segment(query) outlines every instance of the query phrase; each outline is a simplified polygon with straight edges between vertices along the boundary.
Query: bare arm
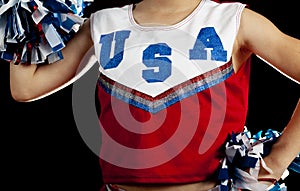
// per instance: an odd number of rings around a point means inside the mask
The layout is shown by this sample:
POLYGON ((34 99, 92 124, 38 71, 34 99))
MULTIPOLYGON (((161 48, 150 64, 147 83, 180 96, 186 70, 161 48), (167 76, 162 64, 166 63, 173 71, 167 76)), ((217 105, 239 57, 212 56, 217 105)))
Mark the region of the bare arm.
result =
MULTIPOLYGON (((243 13, 241 24, 241 28, 239 32, 238 39, 240 46, 240 48, 247 52, 256 54, 265 60, 279 70, 299 82, 300 82, 300 40, 289 36, 283 33, 264 17, 247 9, 243 13)), ((266 171, 262 170, 260 173, 260 177, 272 177, 279 179, 284 171, 298 154, 300 151, 300 100, 290 121, 285 128, 282 135, 273 147, 271 153, 264 159, 268 166, 273 170, 273 174, 270 174, 266 171)))
POLYGON ((264 158, 265 161, 272 170, 274 174, 270 174, 262 169, 261 174, 260 176, 265 177, 269 177, 271 176, 277 179, 279 179, 283 173, 284 171, 298 154, 299 154, 300 150, 300 139, 299 141, 300 135, 300 98, 291 119, 285 128, 282 135, 281 136, 277 142, 273 145, 272 149, 271 154, 264 158))
POLYGON ((67 45, 62 51, 64 59, 54 63, 45 65, 30 65, 20 64, 18 65, 10 64, 10 81, 11 93, 14 99, 18 101, 27 101, 33 99, 46 93, 60 86, 70 80, 75 74, 82 58, 92 45, 92 41, 90 35, 90 22, 88 19, 83 25, 80 30, 75 36, 67 45))
POLYGON ((281 32, 276 26, 263 16, 246 8, 242 15, 241 24, 240 30, 238 34, 237 40, 239 44, 239 49, 243 49, 244 52, 254 53, 272 65, 279 70, 295 80, 300 83, 300 40, 287 35, 281 32))

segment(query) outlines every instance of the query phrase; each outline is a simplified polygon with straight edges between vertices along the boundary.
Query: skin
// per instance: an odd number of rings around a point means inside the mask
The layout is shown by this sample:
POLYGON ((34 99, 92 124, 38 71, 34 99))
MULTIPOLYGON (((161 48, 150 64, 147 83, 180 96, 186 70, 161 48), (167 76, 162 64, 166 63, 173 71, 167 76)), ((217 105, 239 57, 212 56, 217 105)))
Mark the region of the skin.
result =
MULTIPOLYGON (((245 8, 241 17, 240 27, 234 45, 232 58, 235 71, 237 72, 244 62, 250 55, 255 54, 259 56, 295 80, 300 82, 300 40, 284 34, 265 17, 257 13, 245 8)), ((40 96, 60 86, 70 80, 74 76, 82 58, 92 45, 92 41, 90 36, 89 21, 86 21, 82 28, 63 50, 64 59, 53 64, 40 66, 34 65, 26 65, 20 64, 18 65, 10 64, 10 78, 11 92, 14 99, 21 102, 25 102, 40 96)), ((170 25, 177 23, 189 15, 195 8, 199 4, 201 0, 145 0, 137 4, 133 12, 136 22, 142 25, 170 25)), ((300 142, 298 138, 300 137, 300 100, 290 121, 284 130, 283 134, 273 147, 271 153, 264 159, 267 165, 273 170, 272 174, 262 169, 259 175, 260 178, 265 177, 270 177, 279 179, 284 171, 300 151, 300 142)), ((160 186, 146 186, 118 185, 122 188, 132 191, 139 190, 152 191, 156 190, 165 191, 183 191, 187 190, 192 191, 197 191, 206 190, 213 187, 215 183, 207 181, 197 183, 180 185, 160 186)))

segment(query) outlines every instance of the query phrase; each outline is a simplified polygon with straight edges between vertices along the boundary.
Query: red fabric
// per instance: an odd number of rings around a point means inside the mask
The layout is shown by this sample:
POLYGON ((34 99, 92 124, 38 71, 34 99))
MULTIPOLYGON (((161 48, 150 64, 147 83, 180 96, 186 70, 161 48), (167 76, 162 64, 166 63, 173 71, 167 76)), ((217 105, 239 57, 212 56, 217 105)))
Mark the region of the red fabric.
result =
MULTIPOLYGON (((101 108, 101 112, 99 117, 101 125, 107 133, 111 137, 120 144, 130 148, 139 149, 147 149, 155 147, 165 143, 172 137, 179 127, 183 125, 187 135, 194 125, 197 124, 196 131, 187 146, 174 158, 158 166, 141 169, 132 169, 124 167, 120 167, 102 159, 100 161, 103 177, 105 183, 191 183, 205 180, 215 176, 220 165, 220 161, 224 156, 224 151, 223 147, 228 135, 234 132, 242 132, 245 124, 248 106, 248 99, 250 68, 250 62, 246 62, 239 71, 220 84, 216 85, 197 94, 184 99, 155 114, 151 114, 143 110, 127 104, 109 95, 100 86, 98 92, 101 108), (153 132, 145 134, 139 134, 128 131, 122 125, 112 109, 112 103, 117 105, 118 112, 128 112, 128 106, 133 118, 145 125, 140 128, 146 128, 160 124, 159 128, 153 132), (208 150, 201 154, 198 151, 201 145, 204 149, 206 143, 208 150), (212 98, 214 100, 213 109, 211 102, 212 98), (165 117, 162 123, 160 117, 165 117), (206 140, 203 138, 205 133, 206 140), (197 110, 201 112, 194 112, 197 110)), ((112 148, 108 141, 103 138, 102 143, 102 149, 100 153, 108 153, 112 155, 119 151, 112 148)), ((132 162, 137 164, 142 161, 147 159, 142 156, 136 156, 132 162)), ((153 159, 159 159, 168 155, 168 149, 161 155, 153 155, 153 159)), ((133 157, 125 153, 118 159, 121 161, 127 157, 133 157)), ((174 148, 180 147, 180 143, 174 145, 174 148)))

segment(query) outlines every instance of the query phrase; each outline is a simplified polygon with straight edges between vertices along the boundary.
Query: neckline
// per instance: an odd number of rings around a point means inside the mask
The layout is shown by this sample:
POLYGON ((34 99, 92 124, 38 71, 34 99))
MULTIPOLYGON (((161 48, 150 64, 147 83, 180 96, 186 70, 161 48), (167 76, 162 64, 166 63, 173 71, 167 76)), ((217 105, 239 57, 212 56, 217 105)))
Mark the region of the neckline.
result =
POLYGON ((163 25, 149 26, 145 26, 138 24, 134 18, 133 14, 133 10, 135 5, 134 4, 130 4, 128 7, 128 13, 131 24, 135 27, 141 30, 159 30, 157 29, 164 30, 170 30, 175 29, 180 27, 186 23, 191 19, 195 16, 194 15, 198 13, 199 11, 203 6, 206 1, 207 0, 201 0, 201 1, 193 11, 186 17, 182 20, 172 25, 163 25))

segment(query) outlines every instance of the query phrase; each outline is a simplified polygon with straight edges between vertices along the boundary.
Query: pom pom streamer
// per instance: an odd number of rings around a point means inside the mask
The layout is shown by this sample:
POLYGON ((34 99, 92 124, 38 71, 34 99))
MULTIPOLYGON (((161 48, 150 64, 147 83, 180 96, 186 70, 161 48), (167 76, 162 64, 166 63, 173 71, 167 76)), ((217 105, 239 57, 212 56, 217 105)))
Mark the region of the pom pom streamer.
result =
POLYGON ((8 0, 0 0, 0 58, 16 64, 23 63, 31 64, 50 63, 63 59, 61 52, 61 49, 65 47, 67 43, 78 31, 85 19, 84 17, 84 9, 91 4, 94 0, 8 0))
MULTIPOLYGON (((260 131, 256 134, 252 136, 250 130, 249 132, 245 126, 244 132, 235 134, 234 132, 225 146, 225 150, 226 156, 222 161, 222 165, 220 170, 218 179, 219 179, 221 186, 221 191, 236 191, 245 189, 246 190, 284 191, 288 190, 284 183, 280 183, 275 180, 271 186, 259 182, 258 177, 259 172, 260 168, 263 168, 272 174, 272 171, 264 162, 263 158, 268 155, 272 146, 276 140, 280 137, 281 133, 271 129, 267 130, 266 132, 260 131)), ((298 155, 293 161, 280 179, 282 180, 288 176, 289 170, 292 170, 300 174, 300 155, 298 155)))

